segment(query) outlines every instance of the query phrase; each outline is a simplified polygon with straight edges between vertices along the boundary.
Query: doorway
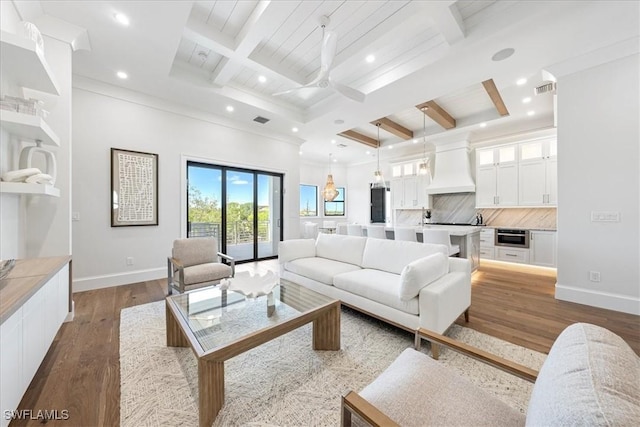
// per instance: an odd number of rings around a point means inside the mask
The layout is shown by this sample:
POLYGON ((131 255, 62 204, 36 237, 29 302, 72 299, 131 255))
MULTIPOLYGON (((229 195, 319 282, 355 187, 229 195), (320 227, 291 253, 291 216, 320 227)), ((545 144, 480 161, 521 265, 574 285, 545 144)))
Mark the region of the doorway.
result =
POLYGON ((277 257, 278 242, 283 238, 282 217, 283 204, 282 189, 283 175, 270 172, 187 161, 187 237, 204 237, 208 236, 217 238, 220 251, 234 257, 236 262, 247 262, 277 257))

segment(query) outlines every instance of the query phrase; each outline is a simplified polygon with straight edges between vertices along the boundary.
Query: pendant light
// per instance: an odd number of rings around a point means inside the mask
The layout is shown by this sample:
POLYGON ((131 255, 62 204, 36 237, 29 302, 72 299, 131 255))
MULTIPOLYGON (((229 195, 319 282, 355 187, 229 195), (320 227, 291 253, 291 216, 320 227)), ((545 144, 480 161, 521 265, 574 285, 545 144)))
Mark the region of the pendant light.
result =
POLYGON ((377 129, 377 139, 378 143, 377 152, 377 168, 374 173, 374 177, 376 182, 374 184, 376 188, 385 188, 386 186, 385 182, 384 177, 380 168, 379 156, 380 144, 381 146, 380 139, 380 125, 382 125, 378 122, 376 123, 377 129))
POLYGON ((329 165, 329 173, 327 177, 327 181, 324 188, 321 193, 325 201, 330 202, 334 200, 338 195, 339 193, 336 188, 334 183, 332 174, 331 169, 332 155, 330 152, 329 158, 330 156, 329 165))
POLYGON ((427 175, 429 172, 429 160, 426 154, 426 116, 425 111, 427 107, 423 107, 422 109, 423 115, 423 158, 419 165, 418 172, 419 175, 427 175))

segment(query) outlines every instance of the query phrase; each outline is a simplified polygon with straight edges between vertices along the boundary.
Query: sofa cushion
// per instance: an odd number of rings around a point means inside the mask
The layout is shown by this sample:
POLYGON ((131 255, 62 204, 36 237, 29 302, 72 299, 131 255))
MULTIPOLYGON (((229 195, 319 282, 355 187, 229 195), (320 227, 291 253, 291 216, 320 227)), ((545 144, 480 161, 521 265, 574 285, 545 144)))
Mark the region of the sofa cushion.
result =
POLYGON ((532 392, 527 413, 527 425, 637 425, 640 418, 640 359, 622 338, 607 330, 598 326, 582 323, 576 323, 566 328, 555 341, 540 371, 532 392))
POLYGON ((187 285, 209 281, 219 280, 219 279, 231 277, 232 273, 232 270, 230 266, 222 263, 208 263, 206 264, 202 264, 190 266, 184 268, 184 284, 187 285))
POLYGON ((407 301, 417 296, 422 288, 426 286, 448 273, 448 257, 441 253, 436 253, 426 257, 420 258, 411 262, 405 266, 401 273, 400 282, 399 295, 402 301, 407 301))
POLYGON ((366 239, 366 243, 361 264, 363 268, 376 269, 394 273, 399 275, 407 264, 417 259, 440 252, 448 257, 448 249, 445 245, 427 244, 415 242, 375 239, 366 239))
POLYGON ((314 257, 316 252, 315 247, 315 239, 291 239, 289 240, 279 242, 278 247, 278 259, 281 264, 295 259, 302 258, 314 257))
POLYGON ((352 264, 360 267, 362 263, 362 256, 365 244, 367 239, 365 237, 342 235, 328 234, 322 233, 318 235, 316 243, 316 256, 352 264))
POLYGON ((422 353, 409 348, 403 351, 387 369, 359 393, 364 398, 403 427, 444 426, 516 426, 524 424, 524 415, 509 406, 488 392, 476 386, 456 373, 450 368, 422 353))
POLYGON ((335 276, 333 282, 335 287, 402 311, 411 314, 419 314, 419 303, 417 297, 404 302, 399 297, 400 279, 399 275, 378 270, 366 269, 344 273, 335 276))
POLYGON ((360 270, 359 266, 319 257, 301 258, 290 261, 284 264, 285 270, 317 281, 329 285, 333 284, 334 276, 342 273, 360 270))

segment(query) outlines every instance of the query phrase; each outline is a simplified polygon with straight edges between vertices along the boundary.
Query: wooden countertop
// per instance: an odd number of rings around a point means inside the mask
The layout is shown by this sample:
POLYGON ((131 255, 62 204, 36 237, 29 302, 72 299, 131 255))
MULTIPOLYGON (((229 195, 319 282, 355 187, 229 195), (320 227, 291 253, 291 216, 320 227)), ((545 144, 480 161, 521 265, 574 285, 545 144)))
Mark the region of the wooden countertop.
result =
POLYGON ((14 313, 51 278, 67 264, 71 261, 71 256, 60 256, 58 257, 53 257, 29 259, 17 259, 15 265, 9 275, 0 281, 0 325, 14 313))

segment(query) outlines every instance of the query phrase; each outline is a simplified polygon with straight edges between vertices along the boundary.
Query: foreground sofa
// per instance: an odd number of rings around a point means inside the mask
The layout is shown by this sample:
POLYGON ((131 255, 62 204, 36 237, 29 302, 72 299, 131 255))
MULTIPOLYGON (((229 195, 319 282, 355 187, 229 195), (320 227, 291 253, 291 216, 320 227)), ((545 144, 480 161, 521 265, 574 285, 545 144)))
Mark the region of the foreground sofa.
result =
POLYGON ((470 265, 467 259, 449 258, 445 245, 439 245, 341 235, 321 234, 315 239, 296 239, 279 242, 279 265, 281 278, 302 285, 319 293, 341 300, 343 304, 402 328, 414 332, 420 327, 443 333, 463 312, 467 320, 471 297, 470 265))
POLYGON ((399 425, 404 427, 436 425, 503 426, 626 426, 637 425, 640 418, 640 359, 623 339, 607 329, 586 323, 577 323, 568 327, 558 336, 539 372, 443 336, 424 330, 419 333, 426 339, 443 345, 534 383, 526 415, 508 405, 444 365, 413 349, 407 349, 380 375, 359 393, 351 392, 342 398, 342 426, 349 426, 360 417, 369 425, 390 427, 399 425))

